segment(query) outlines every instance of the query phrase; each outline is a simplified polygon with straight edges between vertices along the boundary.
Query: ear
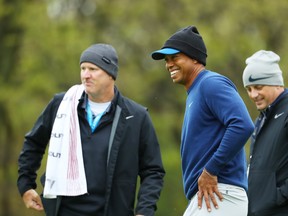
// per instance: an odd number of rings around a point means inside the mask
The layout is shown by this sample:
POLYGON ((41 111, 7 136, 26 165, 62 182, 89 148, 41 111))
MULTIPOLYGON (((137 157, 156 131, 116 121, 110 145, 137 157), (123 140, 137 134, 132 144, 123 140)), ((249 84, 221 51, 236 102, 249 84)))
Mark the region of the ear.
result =
POLYGON ((192 58, 192 62, 195 64, 199 64, 197 63, 202 64, 197 61, 198 60, 193 59, 192 58))

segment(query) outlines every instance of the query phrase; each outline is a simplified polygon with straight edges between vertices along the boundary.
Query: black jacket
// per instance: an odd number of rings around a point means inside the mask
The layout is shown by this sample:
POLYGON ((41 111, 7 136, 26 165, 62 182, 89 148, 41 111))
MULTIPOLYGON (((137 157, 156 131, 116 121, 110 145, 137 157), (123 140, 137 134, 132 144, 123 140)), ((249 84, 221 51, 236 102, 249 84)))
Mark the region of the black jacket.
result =
MULTIPOLYGON (((156 210, 156 202, 158 201, 163 184, 163 179, 165 172, 162 163, 158 141, 149 115, 147 109, 129 99, 122 96, 115 87, 115 95, 108 113, 102 117, 98 127, 108 127, 108 132, 105 139, 107 143, 112 134, 111 148, 107 156, 107 161, 106 176, 104 216, 130 216, 134 215, 134 209, 137 214, 141 214, 147 216, 152 216, 156 210), (138 193, 138 201, 135 207, 136 184, 138 175, 141 182, 138 193), (120 118, 115 117, 116 109, 120 118), (112 132, 115 127, 115 132, 112 132)), ((50 138, 52 128, 57 111, 64 94, 55 95, 38 119, 33 128, 25 137, 23 148, 19 157, 19 167, 18 188, 21 195, 26 191, 32 188, 36 189, 36 172, 40 166, 42 158, 50 138)), ((89 125, 85 118, 85 94, 83 94, 78 106, 78 114, 81 131, 81 136, 82 144, 90 139, 89 134, 89 125)), ((60 199, 43 200, 44 207, 47 215, 56 216, 55 210, 55 206, 60 204, 60 199)), ((85 161, 85 154, 83 156, 85 161)))
POLYGON ((251 143, 251 153, 250 158, 251 158, 249 170, 248 183, 248 195, 249 201, 248 216, 288 216, 288 95, 286 91, 266 112, 266 120, 258 135, 256 137, 255 141, 251 143))

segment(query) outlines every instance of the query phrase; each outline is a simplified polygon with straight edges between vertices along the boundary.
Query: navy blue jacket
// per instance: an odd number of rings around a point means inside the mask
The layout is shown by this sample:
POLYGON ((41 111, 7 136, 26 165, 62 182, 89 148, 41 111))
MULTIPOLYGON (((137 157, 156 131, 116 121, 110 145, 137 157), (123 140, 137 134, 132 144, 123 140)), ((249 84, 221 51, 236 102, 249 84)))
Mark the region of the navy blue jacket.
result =
POLYGON ((248 216, 284 216, 288 215, 288 94, 287 89, 272 105, 265 113, 267 119, 256 137, 254 141, 252 138, 250 153, 250 162, 248 180, 248 197, 249 201, 248 216))
MULTIPOLYGON (((156 208, 156 202, 158 201, 163 184, 163 180, 165 173, 162 163, 159 144, 156 135, 151 119, 146 108, 125 97, 123 97, 115 86, 115 96, 107 113, 102 117, 96 130, 92 133, 89 125, 85 117, 85 109, 86 97, 85 92, 79 102, 78 111, 85 171, 87 180, 88 194, 83 197, 78 197, 71 207, 79 211, 76 215, 85 215, 86 207, 88 216, 90 211, 95 210, 105 216, 131 216, 136 213, 148 216, 154 215, 156 208), (136 185, 138 175, 141 182, 138 193, 138 200, 135 205, 136 185), (77 206, 82 202, 91 202, 90 206, 85 204, 84 211, 80 211, 81 205, 77 206), (116 109, 120 118, 115 118, 116 109), (109 147, 109 141, 111 135, 112 141, 109 147), (116 125, 112 126, 115 121, 116 125), (115 129, 113 133, 113 126, 115 129)), ((26 135, 22 151, 19 157, 19 167, 18 188, 21 195, 28 190, 36 187, 36 172, 39 168, 48 143, 51 135, 51 131, 58 108, 65 93, 55 95, 48 105, 39 117, 31 131, 26 135)), ((69 205, 70 202, 64 202, 68 197, 59 197, 56 199, 42 199, 44 206, 47 215, 56 216, 61 204, 69 205)), ((44 175, 41 181, 43 184, 45 176, 44 175)))

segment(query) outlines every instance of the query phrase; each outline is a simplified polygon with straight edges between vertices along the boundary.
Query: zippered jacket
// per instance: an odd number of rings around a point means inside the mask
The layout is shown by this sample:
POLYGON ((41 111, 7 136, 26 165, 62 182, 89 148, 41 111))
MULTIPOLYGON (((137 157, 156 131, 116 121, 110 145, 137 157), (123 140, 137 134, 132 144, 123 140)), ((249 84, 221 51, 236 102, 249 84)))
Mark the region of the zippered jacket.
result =
MULTIPOLYGON (((146 108, 127 98, 121 95, 115 86, 115 96, 107 113, 103 115, 96 130, 92 134, 85 116, 85 105, 87 95, 83 92, 82 98, 79 101, 78 112, 83 152, 84 168, 85 168, 88 187, 88 193, 98 185, 91 176, 95 176, 100 179, 104 178, 103 183, 103 192, 106 196, 99 196, 104 203, 103 208, 104 216, 131 216, 138 214, 149 216, 153 216, 157 208, 155 203, 158 201, 163 184, 163 179, 165 174, 160 153, 160 148, 152 122, 148 112, 146 108), (93 157, 88 157, 90 151, 88 146, 95 145, 99 145, 100 141, 108 145, 110 138, 112 141, 108 149, 107 155, 101 155, 103 166, 95 163, 91 164, 93 157), (100 166, 105 172, 95 174, 86 168, 100 166), (140 177, 140 185, 137 193, 137 178, 140 177), (136 193, 138 195, 137 204, 135 198, 136 193)), ((19 157, 19 166, 18 189, 22 196, 27 190, 36 188, 37 171, 39 168, 48 143, 51 135, 51 131, 58 108, 65 93, 61 93, 54 96, 54 97, 41 114, 30 132, 25 137, 23 148, 19 157)), ((58 198, 48 202, 43 202, 45 210, 47 215, 56 216, 61 199, 58 198)), ((45 174, 40 182, 44 182, 45 174)))
POLYGON ((249 201, 248 216, 271 216, 269 215, 280 216, 288 215, 288 95, 287 89, 278 101, 276 101, 266 112, 266 120, 255 139, 251 144, 250 155, 250 162, 248 180, 248 195, 249 201))

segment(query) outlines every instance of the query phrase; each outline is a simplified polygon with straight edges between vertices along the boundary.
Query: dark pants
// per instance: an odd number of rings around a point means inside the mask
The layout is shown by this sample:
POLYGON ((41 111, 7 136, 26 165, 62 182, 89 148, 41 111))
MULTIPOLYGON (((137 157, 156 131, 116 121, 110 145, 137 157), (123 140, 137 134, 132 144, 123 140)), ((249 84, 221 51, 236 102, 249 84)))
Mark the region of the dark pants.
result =
POLYGON ((46 216, 57 216, 59 209, 61 201, 61 197, 58 197, 54 199, 47 199, 42 197, 44 196, 41 196, 42 201, 44 208, 46 216))

